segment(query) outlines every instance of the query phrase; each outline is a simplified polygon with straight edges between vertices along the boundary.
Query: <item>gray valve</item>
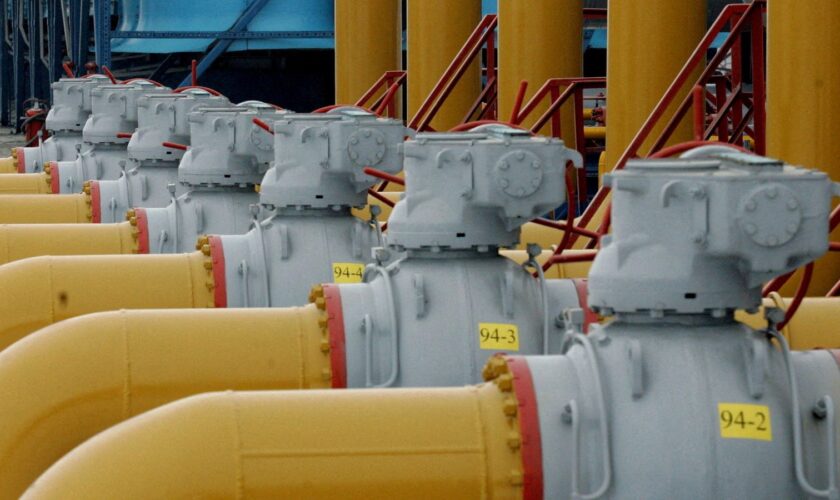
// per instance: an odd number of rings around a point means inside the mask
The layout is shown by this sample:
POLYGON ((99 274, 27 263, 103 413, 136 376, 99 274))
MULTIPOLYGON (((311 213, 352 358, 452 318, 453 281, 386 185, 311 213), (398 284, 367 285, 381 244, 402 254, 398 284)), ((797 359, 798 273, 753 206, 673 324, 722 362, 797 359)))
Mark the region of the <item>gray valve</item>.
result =
POLYGON ((631 160, 624 170, 606 177, 605 184, 613 188, 613 211, 624 215, 614 222, 613 234, 602 240, 602 247, 590 273, 590 305, 604 314, 646 311, 656 315, 667 313, 711 313, 719 317, 734 309, 754 309, 760 304, 760 289, 763 282, 807 263, 825 252, 828 246, 827 223, 833 186, 824 173, 793 167, 776 160, 735 152, 723 152, 705 158, 662 160, 631 160))
POLYGON ((504 127, 484 127, 469 133, 448 133, 418 134, 416 140, 406 144, 406 197, 395 206, 389 221, 388 243, 405 249, 438 248, 510 247, 518 243, 520 226, 532 219, 553 210, 565 200, 565 167, 570 162, 576 166, 582 166, 582 158, 576 151, 563 147, 563 142, 555 139, 531 137, 529 133, 504 127))
POLYGON ((364 206, 367 202, 367 190, 377 181, 363 172, 364 167, 371 167, 390 173, 399 172, 402 168, 402 141, 407 131, 400 121, 377 117, 367 112, 351 108, 340 108, 329 113, 290 115, 274 123, 275 145, 278 155, 273 168, 265 177, 261 186, 261 203, 278 207, 303 207, 314 208, 364 206))
POLYGON ((189 115, 191 142, 191 148, 183 157, 179 170, 179 181, 191 185, 221 185, 258 184, 268 168, 268 164, 274 159, 273 144, 269 134, 253 124, 254 117, 270 121, 287 113, 268 104, 255 101, 228 108, 204 108, 196 110, 189 115))

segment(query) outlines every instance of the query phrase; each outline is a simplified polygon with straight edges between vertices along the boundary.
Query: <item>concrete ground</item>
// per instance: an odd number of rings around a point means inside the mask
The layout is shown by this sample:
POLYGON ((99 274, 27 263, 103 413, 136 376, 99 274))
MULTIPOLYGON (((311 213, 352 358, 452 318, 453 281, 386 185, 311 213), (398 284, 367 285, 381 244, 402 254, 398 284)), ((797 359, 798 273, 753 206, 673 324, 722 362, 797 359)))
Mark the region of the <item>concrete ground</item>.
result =
POLYGON ((0 157, 7 157, 11 155, 11 148, 15 147, 22 146, 24 142, 24 137, 20 134, 15 134, 13 128, 0 127, 0 157))

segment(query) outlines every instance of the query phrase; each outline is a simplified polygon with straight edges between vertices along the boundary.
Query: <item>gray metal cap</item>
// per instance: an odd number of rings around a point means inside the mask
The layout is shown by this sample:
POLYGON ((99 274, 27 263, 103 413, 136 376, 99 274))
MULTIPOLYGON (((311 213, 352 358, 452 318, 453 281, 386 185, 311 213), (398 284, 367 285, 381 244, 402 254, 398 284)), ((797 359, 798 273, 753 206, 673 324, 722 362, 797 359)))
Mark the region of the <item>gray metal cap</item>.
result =
POLYGON ((187 117, 191 111, 199 106, 221 108, 230 106, 229 100, 223 96, 214 96, 204 90, 190 90, 182 93, 154 94, 144 95, 138 98, 138 128, 134 132, 128 145, 128 158, 140 161, 152 160, 167 161, 178 161, 183 155, 183 150, 162 147, 162 142, 171 142, 190 145, 190 129, 187 117))
POLYGON ((259 118, 269 122, 290 112, 259 102, 249 102, 233 107, 197 108, 189 114, 190 135, 191 147, 184 155, 179 166, 179 181, 188 185, 213 185, 226 186, 259 183, 274 158, 273 140, 269 134, 254 124, 252 119, 259 118))
POLYGON ((721 317, 733 309, 754 309, 760 304, 762 283, 796 268, 822 255, 828 249, 828 222, 833 186, 826 174, 786 165, 777 160, 735 152, 728 152, 687 159, 631 160, 625 169, 605 177, 604 183, 613 189, 613 234, 604 238, 589 276, 590 307, 605 314, 647 312, 656 317, 671 313, 689 314, 708 313, 721 317))
POLYGON ((138 127, 137 102, 140 97, 147 94, 171 93, 171 89, 164 87, 158 87, 151 83, 142 80, 127 84, 114 84, 98 86, 91 91, 92 107, 92 112, 83 129, 83 140, 88 143, 127 143, 128 139, 117 138, 116 133, 131 133, 138 127))
POLYGON ((340 108, 328 113, 300 114, 291 115, 275 122, 275 162, 262 181, 260 192, 260 203, 277 207, 304 207, 315 208, 364 206, 367 202, 367 190, 378 181, 362 171, 366 167, 371 167, 390 173, 397 173, 402 169, 403 147, 406 130, 401 121, 379 117, 354 108, 340 108))
POLYGON ((561 205, 565 200, 565 167, 570 162, 579 167, 583 160, 578 152, 565 147, 563 142, 556 139, 532 137, 529 133, 507 127, 491 126, 477 129, 469 133, 423 133, 405 144, 405 160, 406 190, 402 200, 396 204, 389 219, 388 243, 404 249, 441 248, 464 249, 487 246, 506 247, 515 245, 519 239, 521 225, 561 205))
POLYGON ((95 75, 87 78, 63 78, 51 84, 52 104, 46 118, 46 128, 51 131, 74 131, 81 132, 91 112, 91 89, 104 85, 110 84, 110 80, 106 77, 101 75, 95 75))

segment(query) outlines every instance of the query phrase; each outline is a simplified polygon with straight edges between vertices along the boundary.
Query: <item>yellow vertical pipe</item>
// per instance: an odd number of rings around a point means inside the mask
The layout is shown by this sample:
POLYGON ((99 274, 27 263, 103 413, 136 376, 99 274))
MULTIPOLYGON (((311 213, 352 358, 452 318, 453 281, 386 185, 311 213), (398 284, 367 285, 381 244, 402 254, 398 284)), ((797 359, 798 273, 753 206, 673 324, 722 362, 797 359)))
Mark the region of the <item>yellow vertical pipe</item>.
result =
MULTIPOLYGON (((582 61, 583 0, 499 0, 499 116, 502 121, 510 119, 520 82, 524 80, 529 84, 525 102, 550 78, 583 76, 582 61)), ((564 141, 571 147, 575 147, 573 100, 569 99, 562 115, 561 127, 564 141)), ((545 111, 547 104, 535 110, 522 125, 529 126, 545 111)))
MULTIPOLYGON (((481 0, 407 0, 407 55, 408 77, 408 103, 409 117, 413 116, 481 19, 481 0)), ((460 123, 480 93, 480 66, 477 62, 470 66, 431 123, 435 130, 446 130, 460 123)))
MULTIPOLYGON (((835 0, 815 0, 806 4, 795 0, 774 0, 768 2, 767 101, 766 139, 768 156, 780 158, 787 162, 823 170, 835 181, 840 181, 840 142, 836 138, 840 131, 840 69, 840 39, 837 35, 837 28, 840 24, 840 3, 835 0)), ((824 295, 840 277, 840 254, 835 252, 819 260, 815 268, 809 293, 824 295)), ((782 295, 790 295, 799 280, 795 277, 782 295)), ((833 233, 833 241, 840 241, 840 230, 833 233)))
MULTIPOLYGON (((608 4, 607 101, 608 114, 607 119, 606 170, 612 169, 701 39, 706 30, 707 0, 644 0, 610 0, 608 4)), ((652 132, 649 139, 642 148, 641 153, 646 153, 683 98, 690 92, 691 84, 687 84, 658 126, 652 132)), ((691 113, 686 118, 672 136, 671 144, 692 139, 691 113)))
POLYGON ((335 95, 336 103, 351 104, 358 100, 385 71, 402 69, 402 51, 401 0, 335 0, 335 95))

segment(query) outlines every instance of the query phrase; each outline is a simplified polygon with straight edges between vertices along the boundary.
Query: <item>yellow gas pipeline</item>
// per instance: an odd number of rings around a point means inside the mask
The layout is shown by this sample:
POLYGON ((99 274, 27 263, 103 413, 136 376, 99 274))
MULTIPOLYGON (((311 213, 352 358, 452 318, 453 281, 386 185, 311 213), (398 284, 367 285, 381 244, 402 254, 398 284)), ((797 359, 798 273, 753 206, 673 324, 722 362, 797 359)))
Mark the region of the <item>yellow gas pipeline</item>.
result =
POLYGON ((24 499, 107 498, 335 498, 339 491, 348 498, 522 498, 526 482, 521 449, 523 441, 511 376, 481 386, 443 389, 312 391, 277 391, 212 393, 188 398, 146 413, 94 437, 55 464, 33 484, 24 499))
POLYGON ((49 224, 72 223, 86 223, 91 222, 92 214, 90 196, 86 193, 59 195, 31 194, 0 195, 0 224, 49 224))
POLYGON ((0 158, 0 174, 11 174, 18 173, 18 169, 17 148, 12 148, 11 156, 2 158, 0 158))
POLYGON ((47 255, 97 255, 137 253, 138 248, 136 232, 130 222, 115 224, 19 224, 0 225, 0 265, 25 258, 47 255))
POLYGON ((0 351, 31 333, 55 322, 89 313, 119 309, 182 308, 205 308, 214 306, 214 266, 209 255, 199 251, 188 254, 155 255, 35 257, 0 266, 0 342, 0 351))
POLYGON ((300 308, 217 310, 158 310, 106 312, 75 318, 46 328, 15 344, 0 355, 0 429, 0 498, 16 498, 45 470, 68 451, 97 433, 152 408, 195 394, 228 389, 247 390, 274 389, 314 389, 331 387, 330 356, 322 310, 311 305, 300 308))
POLYGON ((47 173, 26 173, 24 174, 16 174, 0 175, 0 195, 15 194, 52 194, 53 190, 51 178, 47 173))

